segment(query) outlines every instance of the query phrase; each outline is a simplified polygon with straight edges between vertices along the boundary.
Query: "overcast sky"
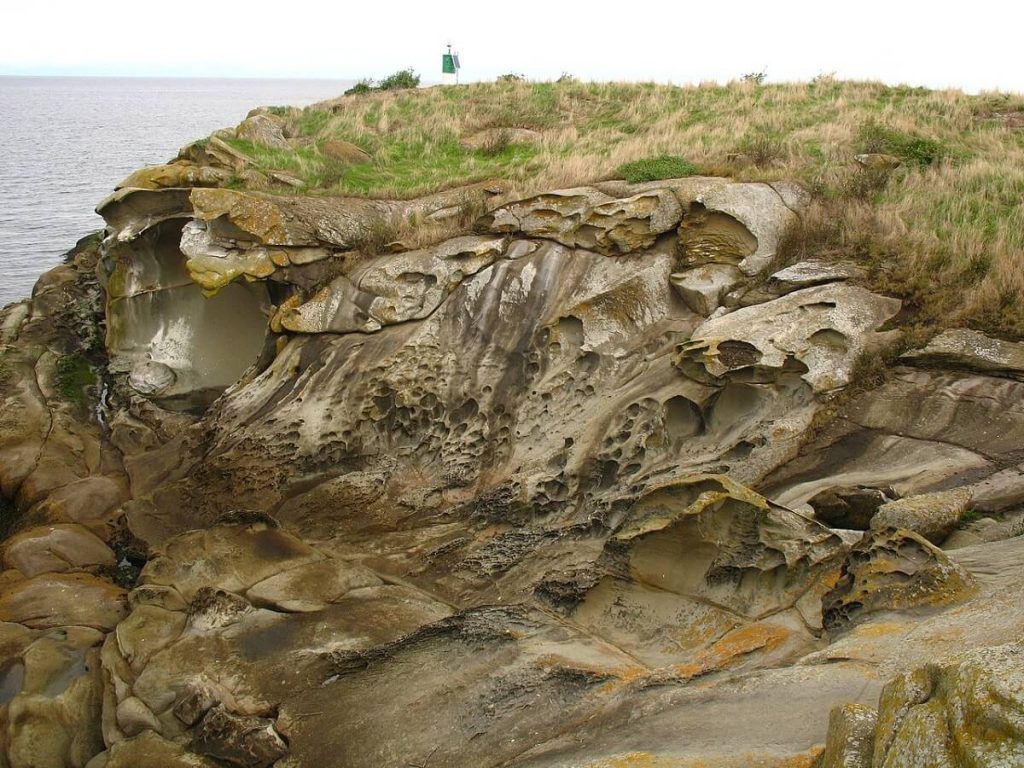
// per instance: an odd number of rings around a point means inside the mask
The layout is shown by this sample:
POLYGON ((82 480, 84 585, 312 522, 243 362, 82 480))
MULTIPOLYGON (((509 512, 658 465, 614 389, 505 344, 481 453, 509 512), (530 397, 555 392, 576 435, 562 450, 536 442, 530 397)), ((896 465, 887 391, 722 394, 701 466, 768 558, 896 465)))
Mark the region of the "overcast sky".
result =
POLYGON ((490 79, 505 72, 522 72, 532 79, 552 79, 564 72, 592 80, 653 80, 680 84, 708 80, 725 81, 748 72, 765 71, 770 80, 802 80, 833 71, 840 77, 943 87, 1024 91, 1024 70, 1021 40, 1024 11, 1016 0, 930 3, 869 0, 854 2, 784 0, 749 2, 577 2, 570 0, 464 0, 339 2, 323 3, 299 0, 233 2, 157 3, 144 0, 35 0, 6 4, 0 52, 0 74, 50 74, 356 78, 379 77, 411 65, 427 81, 440 79, 440 55, 449 39, 461 53, 464 80, 490 79))

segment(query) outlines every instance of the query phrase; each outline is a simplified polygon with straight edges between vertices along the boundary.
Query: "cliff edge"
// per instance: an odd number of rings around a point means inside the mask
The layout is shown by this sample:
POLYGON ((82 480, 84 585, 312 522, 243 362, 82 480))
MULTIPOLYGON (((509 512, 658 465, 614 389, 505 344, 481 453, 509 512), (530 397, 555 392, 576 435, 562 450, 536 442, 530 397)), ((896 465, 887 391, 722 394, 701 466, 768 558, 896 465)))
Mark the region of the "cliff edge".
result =
MULTIPOLYGON (((99 208, 107 227, 40 280, 31 298, 0 313, 0 481, 6 537, 0 546, 0 767, 160 766, 588 766, 1004 766, 1024 761, 1020 667, 1024 573, 1024 345, 965 328, 909 333, 904 302, 881 291, 868 263, 826 249, 811 255, 791 245, 818 203, 802 183, 706 175, 540 189, 488 178, 396 199, 309 187, 297 173, 256 163, 305 148, 295 122, 348 109, 344 99, 299 116, 259 109, 237 127, 185 148, 174 162, 134 173, 99 208)), ((366 149, 336 140, 328 150, 345 169, 376 162, 366 149)), ((508 152, 510 124, 498 138, 475 131, 465 152, 508 152)))

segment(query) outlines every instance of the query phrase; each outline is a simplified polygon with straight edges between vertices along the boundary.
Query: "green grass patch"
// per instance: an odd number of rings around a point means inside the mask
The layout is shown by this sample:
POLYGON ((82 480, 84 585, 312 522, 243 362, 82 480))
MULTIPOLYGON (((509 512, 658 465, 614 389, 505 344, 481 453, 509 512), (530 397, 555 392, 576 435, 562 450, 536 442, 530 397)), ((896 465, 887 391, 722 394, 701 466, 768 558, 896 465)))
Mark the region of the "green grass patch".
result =
POLYGON ((79 354, 63 355, 56 363, 56 383, 58 392, 64 399, 81 407, 85 405, 87 398, 86 389, 95 385, 97 375, 87 360, 79 354))
POLYGON ((870 120, 859 129, 857 142, 862 153, 878 153, 892 155, 899 158, 909 165, 928 166, 941 159, 952 155, 950 148, 943 142, 916 134, 903 132, 870 120))
POLYGON ((630 183, 639 183, 664 179, 680 178, 694 175, 698 173, 698 168, 692 163, 681 157, 673 155, 660 155, 655 157, 643 159, 626 163, 618 167, 615 172, 616 176, 623 178, 630 183))

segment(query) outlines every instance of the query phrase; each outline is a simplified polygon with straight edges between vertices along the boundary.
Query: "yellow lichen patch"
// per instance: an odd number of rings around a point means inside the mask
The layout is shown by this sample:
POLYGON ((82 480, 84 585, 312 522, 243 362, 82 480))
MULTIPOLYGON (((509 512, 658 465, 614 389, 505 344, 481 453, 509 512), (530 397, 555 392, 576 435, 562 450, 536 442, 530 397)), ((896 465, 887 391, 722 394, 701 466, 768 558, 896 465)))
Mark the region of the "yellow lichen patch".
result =
POLYGON ((189 258, 186 262, 186 267, 192 280, 202 288, 205 295, 210 296, 237 278, 242 276, 251 281, 268 278, 277 268, 262 248, 245 252, 233 252, 226 257, 196 256, 189 258))
POLYGON ((269 323, 271 331, 275 333, 283 333, 285 329, 282 324, 283 318, 292 310, 300 306, 303 302, 301 294, 296 293, 284 300, 278 307, 272 316, 269 323))
POLYGON ((538 666, 549 671, 566 671, 583 673, 598 678, 615 678, 614 683, 620 684, 641 678, 648 673, 647 667, 624 660, 622 664, 615 664, 613 660, 609 659, 610 663, 606 664, 589 662, 570 656, 559 653, 548 653, 538 657, 536 661, 538 666))
POLYGON ((119 188, 151 189, 204 186, 215 186, 226 182, 229 176, 228 172, 221 169, 205 166, 199 166, 189 163, 177 162, 169 164, 146 167, 134 172, 119 184, 119 188))
POLYGON ((224 189, 194 189, 190 195, 195 217, 205 221, 210 221, 224 216, 238 228, 255 236, 261 242, 267 244, 285 245, 290 244, 280 208, 271 201, 250 194, 224 189))
POLYGON ((709 673, 726 667, 742 657, 757 651, 769 651, 776 647, 791 635, 790 630, 778 625, 760 622, 739 627, 728 632, 705 651, 701 652, 693 662, 672 666, 673 670, 682 677, 689 678, 709 673))

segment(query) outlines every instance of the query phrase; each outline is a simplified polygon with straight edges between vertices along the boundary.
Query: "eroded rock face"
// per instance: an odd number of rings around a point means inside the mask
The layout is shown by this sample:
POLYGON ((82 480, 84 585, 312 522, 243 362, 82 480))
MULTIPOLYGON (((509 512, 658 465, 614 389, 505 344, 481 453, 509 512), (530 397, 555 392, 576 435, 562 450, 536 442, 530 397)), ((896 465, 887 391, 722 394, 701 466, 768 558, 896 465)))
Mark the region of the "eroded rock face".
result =
POLYGON ((864 615, 874 612, 943 605, 967 598, 975 588, 974 580, 964 569, 921 536, 906 529, 874 528, 851 549, 844 563, 838 584, 822 598, 822 611, 824 626, 831 630, 841 630, 864 615))
POLYGON ((685 374, 697 380, 714 383, 726 378, 752 384, 768 383, 784 372, 795 372, 817 392, 835 390, 849 383, 854 363, 867 347, 880 341, 872 332, 899 309, 899 302, 877 296, 859 287, 840 284, 809 288, 797 291, 764 305, 744 308, 707 321, 696 329, 690 339, 679 346, 675 363, 685 374))
POLYGON ((833 528, 867 530, 880 507, 897 495, 892 488, 876 488, 860 486, 838 486, 818 492, 807 502, 814 511, 816 519, 833 528))
POLYGON ((950 329, 935 337, 922 349, 911 351, 903 356, 904 361, 923 366, 963 368, 978 372, 1024 380, 1024 345, 991 338, 977 332, 966 329, 950 329))
MULTIPOLYGON (((402 203, 269 194, 282 175, 255 173, 224 134, 187 148, 173 166, 141 174, 102 206, 110 227, 102 248, 112 369, 99 428, 58 400, 59 334, 39 335, 93 261, 53 272, 31 306, 0 315, 6 370, 0 426, 0 487, 25 516, 4 550, 0 589, 0 727, 10 737, 3 759, 12 765, 391 766, 807 765, 821 749, 833 706, 875 703, 883 680, 959 645, 1003 644, 1024 630, 1009 601, 1020 591, 1022 550, 1014 539, 944 554, 913 532, 879 527, 858 544, 810 516, 825 489, 866 519, 876 496, 919 496, 941 487, 1003 510, 1015 504, 1015 451, 1024 432, 1018 383, 1006 371, 896 367, 884 386, 835 405, 861 353, 891 338, 880 330, 899 305, 849 283, 858 273, 847 265, 804 263, 764 276, 804 200, 797 187, 694 178, 635 185, 613 182, 498 203, 478 224, 483 231, 420 248, 366 243, 391 216, 449 219, 490 196, 481 186, 402 203), (201 415, 164 408, 201 389, 220 398, 201 415), (205 167, 247 178, 245 189, 217 189, 205 167)), ((824 758, 843 765, 865 760, 869 714, 849 706, 836 716, 824 758)), ((233 135, 266 142, 292 141, 274 116, 254 113, 233 135)))
POLYGON ((941 545, 949 535, 957 526, 967 509, 973 493, 969 488, 958 488, 953 490, 913 496, 886 503, 879 507, 877 513, 871 520, 871 528, 876 530, 884 528, 901 528, 911 530, 927 539, 934 544, 941 545))
POLYGON ((877 710, 859 705, 834 709, 821 768, 900 768, 923 765, 948 766, 1010 766, 1024 761, 1024 738, 1019 723, 1019 714, 1024 703, 1024 681, 1021 677, 1022 647, 1017 643, 968 651, 912 670, 888 681, 881 694, 877 710))

